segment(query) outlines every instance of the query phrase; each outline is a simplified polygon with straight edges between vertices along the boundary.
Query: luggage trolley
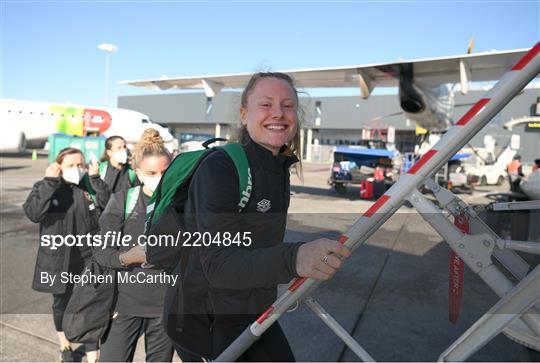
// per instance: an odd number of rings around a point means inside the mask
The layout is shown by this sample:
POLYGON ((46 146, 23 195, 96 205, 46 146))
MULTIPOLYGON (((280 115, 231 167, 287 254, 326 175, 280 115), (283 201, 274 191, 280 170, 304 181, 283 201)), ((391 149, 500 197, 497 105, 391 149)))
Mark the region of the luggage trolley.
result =
MULTIPOLYGON (((388 219, 392 216, 405 201, 409 201, 429 224, 444 238, 454 253, 494 291, 501 299, 445 351, 439 356, 439 361, 462 361, 469 357, 502 331, 514 339, 536 350, 540 349, 540 266, 529 272, 529 266, 514 250, 526 251, 540 256, 539 244, 534 242, 512 241, 502 239, 480 220, 475 210, 449 191, 440 186, 432 179, 433 173, 443 165, 475 135, 523 88, 540 73, 540 41, 520 59, 499 81, 494 87, 490 90, 425 154, 339 238, 339 242, 354 250, 362 244, 388 219), (440 204, 446 208, 455 218, 455 224, 449 221, 438 207, 420 193, 417 189, 424 184, 431 188, 440 204), (492 255, 520 282, 516 285, 505 276, 492 260, 492 255)), ((304 299, 310 308, 364 361, 373 361, 372 357, 308 294, 321 283, 311 278, 298 278, 290 282, 286 291, 219 356, 215 361, 234 361, 298 300, 304 299)))

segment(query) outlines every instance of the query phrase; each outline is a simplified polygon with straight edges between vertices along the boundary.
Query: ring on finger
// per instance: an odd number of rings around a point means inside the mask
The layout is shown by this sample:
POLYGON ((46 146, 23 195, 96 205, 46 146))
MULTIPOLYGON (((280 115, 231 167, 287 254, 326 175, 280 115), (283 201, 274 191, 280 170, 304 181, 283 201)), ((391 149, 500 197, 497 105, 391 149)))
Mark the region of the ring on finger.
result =
POLYGON ((321 259, 321 260, 324 264, 328 264, 328 261, 329 255, 324 255, 321 259))

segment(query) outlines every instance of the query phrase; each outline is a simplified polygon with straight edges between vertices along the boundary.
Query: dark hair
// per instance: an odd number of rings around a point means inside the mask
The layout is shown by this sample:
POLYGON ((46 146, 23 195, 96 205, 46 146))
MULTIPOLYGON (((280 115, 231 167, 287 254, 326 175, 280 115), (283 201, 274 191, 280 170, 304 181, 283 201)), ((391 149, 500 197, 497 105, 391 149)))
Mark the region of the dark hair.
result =
POLYGON ((521 160, 521 156, 519 155, 515 155, 513 158, 513 160, 517 160, 520 161, 521 160))
POLYGON ((534 162, 536 165, 536 166, 540 168, 540 159, 535 159, 534 162))
POLYGON ((122 137, 118 135, 114 135, 109 137, 108 137, 105 142, 105 149, 100 159, 101 162, 108 161, 110 159, 108 153, 107 155, 107 150, 111 150, 113 142, 119 139, 123 141, 126 143, 125 139, 122 137))
POLYGON ((84 160, 84 155, 81 150, 76 148, 70 147, 61 149, 55 160, 56 163, 61 164, 63 161, 65 157, 65 156, 75 154, 81 154, 79 155, 83 156, 83 162, 84 160))
POLYGON ((147 157, 156 156, 165 156, 171 161, 171 155, 167 148, 164 145, 164 141, 157 130, 150 128, 145 130, 141 137, 140 141, 133 147, 132 156, 132 166, 135 168, 139 167, 141 161, 147 157))

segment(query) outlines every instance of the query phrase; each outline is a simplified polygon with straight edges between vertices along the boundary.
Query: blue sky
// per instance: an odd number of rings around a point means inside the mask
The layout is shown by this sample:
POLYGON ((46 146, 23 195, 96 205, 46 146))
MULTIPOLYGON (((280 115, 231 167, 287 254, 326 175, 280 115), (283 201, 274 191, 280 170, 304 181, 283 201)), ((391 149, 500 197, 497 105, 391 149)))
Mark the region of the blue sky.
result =
POLYGON ((0 0, 1 12, 1 97, 95 105, 105 105, 105 53, 97 49, 99 43, 114 43, 120 50, 111 56, 110 91, 110 104, 115 106, 118 96, 159 93, 150 90, 117 84, 118 81, 153 78, 243 72, 267 69, 274 70, 351 65, 460 54, 466 51, 469 39, 474 36, 475 42, 474 52, 532 47, 540 38, 540 1, 534 1, 323 1, 268 1, 264 2, 186 1, 10 1, 0 0))

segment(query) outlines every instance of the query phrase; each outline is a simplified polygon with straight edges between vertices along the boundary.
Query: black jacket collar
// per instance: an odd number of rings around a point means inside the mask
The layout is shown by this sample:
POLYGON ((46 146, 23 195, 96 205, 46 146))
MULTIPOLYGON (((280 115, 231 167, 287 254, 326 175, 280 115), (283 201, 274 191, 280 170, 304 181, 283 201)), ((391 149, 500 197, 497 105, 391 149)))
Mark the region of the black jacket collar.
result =
MULTIPOLYGON (((280 155, 274 156, 271 151, 253 141, 247 134, 242 141, 242 143, 250 161, 255 163, 275 172, 281 172, 300 160, 294 155, 288 156, 280 155)), ((284 150, 286 146, 284 144, 279 152, 284 150)))

